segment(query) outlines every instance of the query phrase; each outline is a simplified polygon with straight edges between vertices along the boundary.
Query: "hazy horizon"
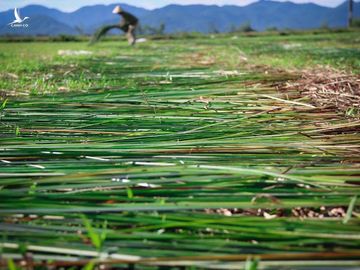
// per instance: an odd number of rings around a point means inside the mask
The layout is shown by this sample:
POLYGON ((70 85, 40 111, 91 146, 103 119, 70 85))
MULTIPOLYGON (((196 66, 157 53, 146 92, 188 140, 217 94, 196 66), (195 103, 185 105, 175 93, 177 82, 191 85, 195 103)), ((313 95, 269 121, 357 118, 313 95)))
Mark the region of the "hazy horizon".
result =
MULTIPOLYGON (((10 1, 6 1, 0 2, 0 11, 3 11, 15 8, 15 7, 20 8, 33 4, 42 5, 51 8, 55 8, 67 12, 71 12, 76 10, 84 6, 87 6, 100 4, 107 5, 117 3, 122 3, 144 8, 151 9, 160 8, 170 4, 190 5, 193 4, 216 5, 222 6, 225 5, 232 5, 245 6, 252 3, 259 1, 257 0, 180 0, 155 0, 151 1, 131 0, 116 1, 112 0, 99 1, 97 0, 83 0, 68 2, 64 4, 64 0, 55 0, 51 1, 43 0, 14 0, 10 1)), ((301 3, 313 3, 321 6, 330 7, 335 7, 345 2, 344 0, 315 0, 311 1, 305 0, 292 0, 291 2, 300 4, 301 3)), ((275 0, 273 1, 286 2, 282 0, 275 0)))

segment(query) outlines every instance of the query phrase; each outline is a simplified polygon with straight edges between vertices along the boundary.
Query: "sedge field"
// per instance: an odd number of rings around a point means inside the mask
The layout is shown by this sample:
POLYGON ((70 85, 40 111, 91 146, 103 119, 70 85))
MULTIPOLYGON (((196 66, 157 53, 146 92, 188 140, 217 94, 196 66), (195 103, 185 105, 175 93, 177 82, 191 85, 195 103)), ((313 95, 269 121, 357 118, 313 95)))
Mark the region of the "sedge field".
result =
POLYGON ((326 33, 230 35, 178 36, 166 39, 149 39, 130 48, 123 39, 110 39, 89 47, 86 41, 70 42, 0 42, 0 241, 1 265, 3 269, 324 269, 358 269, 360 265, 360 228, 358 196, 360 192, 360 133, 359 106, 360 36, 358 31, 326 33), (323 94, 332 88, 329 99, 323 94), (338 86, 350 91, 337 92, 338 86), (340 74, 331 82, 333 74, 340 74))

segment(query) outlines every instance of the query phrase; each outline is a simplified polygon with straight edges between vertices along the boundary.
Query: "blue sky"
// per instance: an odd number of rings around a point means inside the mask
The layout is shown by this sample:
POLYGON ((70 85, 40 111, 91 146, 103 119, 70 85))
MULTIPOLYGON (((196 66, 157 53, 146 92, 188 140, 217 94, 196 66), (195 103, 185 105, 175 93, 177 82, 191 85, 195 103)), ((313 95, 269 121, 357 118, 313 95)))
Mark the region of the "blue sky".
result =
MULTIPOLYGON (((25 6, 29 4, 39 4, 44 5, 49 7, 53 7, 65 11, 72 11, 85 5, 103 4, 120 3, 127 3, 133 5, 147 8, 151 9, 161 7, 166 5, 175 3, 178 4, 209 4, 224 5, 229 4, 242 6, 253 2, 256 0, 145 0, 106 0, 102 1, 96 0, 75 0, 77 1, 69 0, 0 0, 0 11, 11 9, 15 7, 21 7, 25 6)), ((301 3, 311 2, 316 3, 320 5, 334 7, 342 3, 345 0, 292 0, 292 2, 301 3)))

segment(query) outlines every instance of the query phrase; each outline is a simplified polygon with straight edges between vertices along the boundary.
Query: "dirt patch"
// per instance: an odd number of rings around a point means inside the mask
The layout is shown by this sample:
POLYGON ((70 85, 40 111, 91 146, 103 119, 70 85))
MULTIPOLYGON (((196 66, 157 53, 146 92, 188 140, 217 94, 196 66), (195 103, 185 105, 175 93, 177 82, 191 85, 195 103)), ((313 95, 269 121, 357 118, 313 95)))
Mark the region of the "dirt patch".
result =
POLYGON ((219 209, 205 209, 205 214, 216 214, 226 216, 256 216, 263 217, 266 219, 271 219, 285 217, 291 217, 303 219, 308 218, 312 219, 333 218, 345 218, 346 214, 346 207, 327 207, 323 206, 318 208, 306 208, 298 207, 290 209, 282 209, 280 208, 275 210, 271 209, 227 209, 223 208, 219 209))

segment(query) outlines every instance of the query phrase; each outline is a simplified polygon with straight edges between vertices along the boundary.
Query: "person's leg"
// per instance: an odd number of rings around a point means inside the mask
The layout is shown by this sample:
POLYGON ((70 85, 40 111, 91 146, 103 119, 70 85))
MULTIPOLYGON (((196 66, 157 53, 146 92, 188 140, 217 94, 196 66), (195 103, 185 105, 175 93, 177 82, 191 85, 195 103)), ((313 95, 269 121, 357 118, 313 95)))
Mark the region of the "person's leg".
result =
POLYGON ((136 41, 136 34, 135 36, 136 25, 129 25, 128 31, 127 33, 127 37, 129 45, 135 45, 136 41))

